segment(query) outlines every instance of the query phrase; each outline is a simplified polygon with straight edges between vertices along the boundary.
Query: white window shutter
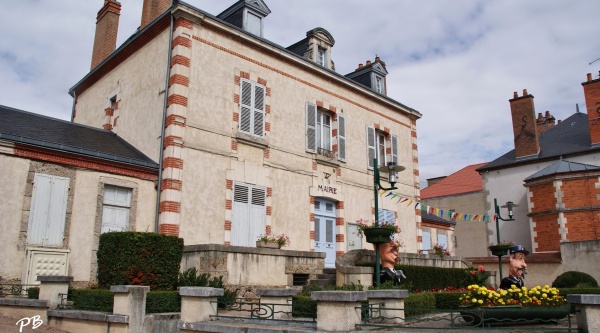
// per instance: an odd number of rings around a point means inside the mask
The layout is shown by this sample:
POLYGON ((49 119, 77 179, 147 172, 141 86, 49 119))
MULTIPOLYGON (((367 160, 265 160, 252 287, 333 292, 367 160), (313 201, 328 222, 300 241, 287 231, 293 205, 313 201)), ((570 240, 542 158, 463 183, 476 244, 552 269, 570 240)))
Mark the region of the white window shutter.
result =
POLYGON ((258 236, 265 233, 266 205, 266 191, 262 188, 252 187, 251 190, 250 217, 250 233, 248 234, 249 240, 248 238, 249 246, 255 245, 251 243, 254 243, 258 236))
POLYGON ((263 86, 255 84, 254 95, 254 127, 253 131, 254 135, 261 136, 261 138, 264 134, 264 118, 265 110, 265 90, 263 86))
POLYGON ((246 238, 250 231, 250 217, 248 213, 249 209, 249 187, 243 184, 235 184, 233 196, 234 196, 232 211, 231 245, 248 246, 246 238))
POLYGON ((317 114, 316 105, 307 101, 306 106, 306 152, 316 153, 316 128, 317 114))
POLYGON ((367 147, 368 165, 368 169, 371 170, 374 168, 374 159, 376 155, 376 142, 375 131, 374 127, 368 126, 367 127, 367 147))
POLYGON ((43 244, 44 236, 46 233, 47 221, 47 217, 49 213, 49 206, 52 181, 52 176, 43 174, 37 174, 36 172, 34 179, 34 184, 29 219, 28 231, 27 235, 29 244, 43 244))
POLYGON ((243 132, 249 133, 251 132, 252 112, 252 84, 246 80, 242 80, 240 89, 241 89, 240 107, 239 130, 243 132))
POLYGON ((340 115, 337 116, 338 124, 338 140, 337 138, 338 146, 338 159, 341 161, 346 161, 346 128, 345 117, 340 115))
POLYGON ((67 204, 68 198, 69 182, 69 178, 58 177, 54 176, 52 182, 52 188, 50 200, 50 206, 48 220, 47 237, 45 245, 54 246, 61 246, 63 242, 64 229, 65 225, 67 204))
POLYGON ((396 135, 392 135, 391 138, 391 152, 392 156, 391 157, 391 161, 397 164, 398 164, 398 139, 396 135))
POLYGON ((63 241, 64 229, 66 217, 66 211, 68 198, 69 178, 36 173, 34 179, 34 186, 31 204, 27 236, 29 244, 36 244, 46 246, 61 246, 63 241))

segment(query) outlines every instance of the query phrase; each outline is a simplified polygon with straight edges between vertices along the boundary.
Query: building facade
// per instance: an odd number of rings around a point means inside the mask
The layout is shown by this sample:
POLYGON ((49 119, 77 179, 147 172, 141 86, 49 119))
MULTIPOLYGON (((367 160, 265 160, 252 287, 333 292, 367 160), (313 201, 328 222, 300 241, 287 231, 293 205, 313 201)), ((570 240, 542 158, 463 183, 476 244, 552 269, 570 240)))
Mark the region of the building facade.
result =
MULTIPOLYGON (((368 247, 354 232, 356 227, 352 222, 362 219, 374 220, 373 177, 374 157, 381 163, 395 162, 407 168, 398 175, 398 192, 407 197, 419 196, 416 121, 422 116, 419 112, 386 96, 385 63, 378 58, 360 65, 353 73, 342 75, 335 72, 332 59, 334 39, 324 28, 309 30, 304 38, 286 49, 262 37, 262 28, 270 11, 264 1, 238 1, 216 17, 184 3, 146 0, 143 13, 151 12, 148 8, 159 8, 152 18, 144 17, 139 31, 120 47, 107 54, 94 51, 91 71, 70 90, 74 103, 72 118, 75 123, 111 130, 159 163, 158 212, 153 231, 183 237, 186 244, 220 244, 254 247, 258 235, 286 233, 291 239, 290 250, 326 252, 326 267, 333 267, 337 256, 351 249, 368 247)), ((407 252, 417 252, 421 248, 420 217, 412 210, 401 210, 389 202, 382 202, 380 210, 400 225, 407 252)), ((95 50, 103 50, 115 43, 111 29, 118 28, 119 2, 108 0, 98 14, 95 50)))

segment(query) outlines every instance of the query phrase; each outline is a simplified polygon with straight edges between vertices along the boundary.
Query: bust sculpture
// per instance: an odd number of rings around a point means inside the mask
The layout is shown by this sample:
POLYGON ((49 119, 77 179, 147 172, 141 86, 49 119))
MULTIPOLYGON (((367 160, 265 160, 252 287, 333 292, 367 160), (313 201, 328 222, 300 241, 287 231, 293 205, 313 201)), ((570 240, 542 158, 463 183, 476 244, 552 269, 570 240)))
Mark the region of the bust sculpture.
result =
MULTIPOLYGON (((380 283, 382 284, 388 281, 392 281, 394 286, 401 286, 401 279, 406 278, 401 270, 396 270, 394 267, 398 259, 399 249, 399 244, 392 239, 389 242, 380 244, 379 247, 381 268, 380 271, 380 283)), ((375 281, 375 275, 374 277, 374 283, 375 281)))
POLYGON ((512 285, 514 285, 519 288, 524 287, 524 276, 527 272, 527 265, 525 259, 529 252, 524 246, 520 245, 516 245, 509 248, 509 276, 502 279, 500 286, 500 289, 510 289, 512 285))

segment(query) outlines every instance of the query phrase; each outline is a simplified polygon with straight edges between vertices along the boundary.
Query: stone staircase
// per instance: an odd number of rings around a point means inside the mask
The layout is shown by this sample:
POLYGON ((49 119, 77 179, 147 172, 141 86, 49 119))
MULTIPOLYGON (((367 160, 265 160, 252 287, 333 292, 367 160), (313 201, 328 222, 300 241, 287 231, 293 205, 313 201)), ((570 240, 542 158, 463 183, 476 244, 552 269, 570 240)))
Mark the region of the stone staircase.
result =
POLYGON ((325 268, 321 274, 317 274, 317 275, 316 279, 314 279, 310 280, 309 284, 313 284, 314 283, 321 287, 330 286, 335 286, 336 284, 336 269, 334 268, 325 268))

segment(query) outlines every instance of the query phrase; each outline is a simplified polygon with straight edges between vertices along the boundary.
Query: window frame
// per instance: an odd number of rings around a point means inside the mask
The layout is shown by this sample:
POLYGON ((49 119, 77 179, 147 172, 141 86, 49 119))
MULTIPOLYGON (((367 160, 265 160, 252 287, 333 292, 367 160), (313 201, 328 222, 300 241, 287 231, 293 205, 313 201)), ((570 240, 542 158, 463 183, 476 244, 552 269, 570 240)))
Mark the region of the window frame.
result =
POLYGON ((318 46, 317 49, 316 63, 320 66, 325 67, 327 67, 327 49, 326 49, 322 47, 318 46))
POLYGON ((238 131, 245 134, 261 138, 265 138, 266 106, 266 87, 258 83, 248 79, 240 79, 240 93, 239 112, 238 131), (244 87, 247 83, 250 88, 249 92, 250 96, 247 104, 244 87), (257 108, 257 97, 259 94, 262 101, 261 106, 262 109, 257 108), (246 130, 245 118, 249 116, 247 128, 246 130), (262 119, 258 120, 256 119, 259 114, 262 119), (256 124, 259 120, 262 124, 256 124))
POLYGON ((102 209, 102 216, 101 220, 100 233, 103 233, 113 231, 129 231, 131 225, 130 220, 132 205, 133 189, 119 186, 111 185, 105 185, 103 190, 102 209), (125 227, 120 230, 109 229, 110 226, 118 226, 115 224, 106 223, 107 214, 109 210, 116 211, 122 211, 126 213, 126 223, 125 227), (127 196, 125 205, 116 201, 109 201, 107 198, 107 190, 113 189, 117 191, 125 191, 127 196), (105 227, 109 230, 104 231, 105 227))

